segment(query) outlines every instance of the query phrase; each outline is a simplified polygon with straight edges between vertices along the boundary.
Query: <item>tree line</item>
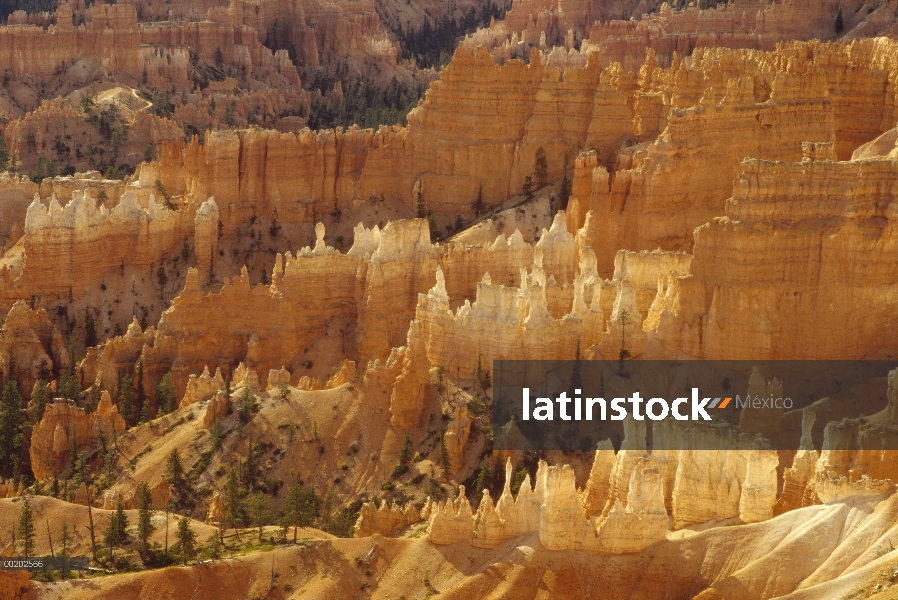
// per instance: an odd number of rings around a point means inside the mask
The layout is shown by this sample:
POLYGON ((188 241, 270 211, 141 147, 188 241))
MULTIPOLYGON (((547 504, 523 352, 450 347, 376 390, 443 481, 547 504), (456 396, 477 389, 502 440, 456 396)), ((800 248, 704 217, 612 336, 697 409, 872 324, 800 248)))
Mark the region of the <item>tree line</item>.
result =
POLYGON ((30 14, 44 12, 55 12, 58 7, 58 0, 0 0, 0 20, 6 20, 10 14, 18 10, 23 10, 30 14))
POLYGON ((373 79, 363 78, 341 84, 344 90, 342 102, 336 102, 326 95, 332 89, 337 79, 336 75, 331 75, 329 69, 318 70, 310 85, 310 89, 320 91, 322 96, 318 98, 313 98, 307 124, 312 129, 321 129, 339 127, 346 128, 354 124, 364 128, 376 128, 381 125, 406 124, 406 116, 424 95, 425 87, 421 82, 408 83, 400 81, 394 76, 385 88, 380 88, 373 79))
POLYGON ((461 17, 454 19, 447 14, 434 22, 426 16, 422 26, 416 29, 409 27, 404 30, 400 22, 397 33, 401 48, 401 58, 413 60, 419 68, 440 68, 449 63, 459 38, 489 24, 492 18, 501 19, 511 5, 501 0, 497 3, 490 0, 478 14, 473 6, 461 17))

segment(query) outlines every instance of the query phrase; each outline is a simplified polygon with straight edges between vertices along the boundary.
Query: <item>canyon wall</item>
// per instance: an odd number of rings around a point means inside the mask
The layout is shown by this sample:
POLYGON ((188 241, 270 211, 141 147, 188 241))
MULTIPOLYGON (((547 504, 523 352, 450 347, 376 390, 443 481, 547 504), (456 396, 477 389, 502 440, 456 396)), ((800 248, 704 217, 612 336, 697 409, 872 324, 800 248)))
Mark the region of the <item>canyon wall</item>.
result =
POLYGON ((21 275, 7 283, 5 293, 14 298, 41 296, 48 298, 78 297, 103 278, 107 271, 125 263, 145 269, 150 277, 150 267, 157 263, 192 231, 185 219, 186 213, 167 209, 152 201, 147 210, 141 207, 133 193, 123 195, 120 203, 110 210, 103 205, 97 208, 93 197, 76 192, 71 201, 63 208, 54 196, 46 208, 37 197, 28 210, 25 225, 25 262, 21 275))
POLYGON ((538 149, 545 151, 547 183, 575 171, 576 215, 570 226, 579 229, 589 207, 614 217, 594 220, 589 236, 603 275, 610 276, 612 258, 619 248, 690 250, 692 229, 721 213, 742 159, 748 156, 780 160, 801 160, 803 142, 833 142, 836 158, 848 158, 856 147, 892 127, 895 116, 895 89, 889 78, 896 54, 894 43, 880 38, 844 46, 811 42, 789 43, 774 51, 699 49, 687 60, 677 59, 664 69, 650 52, 635 78, 615 64, 602 70, 598 53, 589 54, 580 66, 552 67, 551 56, 534 51, 528 64, 515 60, 497 66, 486 51, 459 48, 438 82, 431 86, 423 103, 408 115, 409 127, 288 134, 252 130, 208 134, 203 144, 166 145, 160 159, 160 177, 167 188, 200 197, 215 195, 227 216, 232 208, 242 216, 252 202, 265 214, 274 211, 303 223, 335 208, 345 210, 382 194, 394 195, 412 209, 421 197, 425 208, 441 215, 467 214, 479 193, 487 203, 502 202, 522 191, 526 177, 535 175, 538 149), (594 169, 606 169, 607 178, 576 166, 577 153, 586 148, 595 153, 594 169))
POLYGON ((661 315, 657 338, 662 346, 706 358, 751 359, 850 359, 884 355, 896 348, 889 333, 896 324, 893 300, 898 292, 890 267, 896 256, 894 207, 896 198, 895 175, 898 164, 893 160, 872 160, 852 162, 810 161, 791 163, 746 159, 723 217, 716 218, 696 230, 692 276, 679 279, 678 315, 668 311, 661 315))
POLYGON ((108 4, 98 2, 85 11, 83 24, 73 25, 71 5, 61 2, 56 17, 56 23, 47 28, 37 25, 9 25, 0 27, 0 67, 17 74, 23 73, 50 77, 60 73, 80 59, 97 59, 108 72, 115 72, 134 83, 141 81, 150 85, 167 88, 173 83, 187 85, 189 64, 185 48, 189 47, 210 62, 225 62, 243 70, 244 75, 268 84, 276 84, 270 78, 276 74, 297 87, 300 82, 295 68, 286 52, 273 52, 262 45, 254 29, 237 25, 228 20, 224 22, 207 20, 191 23, 139 24, 135 7, 124 3, 108 4))
POLYGON ((182 149, 172 145, 162 149, 160 179, 171 189, 244 203, 262 198, 264 206, 293 201, 293 211, 328 211, 347 207, 385 193, 396 195, 410 207, 415 206, 419 188, 427 209, 445 215, 467 214, 480 189, 489 201, 502 201, 522 190, 525 177, 534 171, 536 151, 541 146, 547 155, 547 182, 561 178, 566 160, 572 163, 574 149, 589 143, 610 157, 633 132, 627 95, 635 82, 619 69, 602 70, 597 63, 564 71, 544 68, 537 52, 529 67, 518 60, 499 68, 485 51, 458 50, 452 62, 431 87, 423 104, 409 114, 409 128, 383 127, 377 132, 362 130, 303 132, 297 135, 268 132, 212 133, 202 145, 195 141, 182 149))

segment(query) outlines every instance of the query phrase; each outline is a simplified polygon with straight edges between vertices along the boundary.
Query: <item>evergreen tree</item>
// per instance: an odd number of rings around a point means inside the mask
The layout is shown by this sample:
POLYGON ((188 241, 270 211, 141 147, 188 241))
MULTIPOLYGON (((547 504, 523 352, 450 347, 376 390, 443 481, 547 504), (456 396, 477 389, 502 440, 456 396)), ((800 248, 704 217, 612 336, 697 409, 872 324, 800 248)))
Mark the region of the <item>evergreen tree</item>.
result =
POLYGON ((513 472, 513 475, 511 485, 511 493, 517 495, 524 480, 528 473, 526 467, 523 463, 523 461, 518 461, 513 472))
POLYGON ((571 181, 568 175, 569 161, 569 156, 565 154, 563 166, 563 176, 561 184, 560 197, 560 210, 567 210, 568 205, 571 192, 571 181))
POLYGON ((224 438, 224 432, 220 420, 216 420, 210 430, 210 441, 213 452, 219 449, 224 438))
POLYGON ((196 547, 196 533, 191 530, 189 518, 185 516, 179 520, 176 535, 180 552, 185 566, 189 559, 193 558, 196 547))
POLYGON ((34 415, 33 415, 35 422, 39 422, 42 419, 45 407, 51 402, 51 391, 47 382, 42 379, 38 379, 33 389, 32 395, 32 399, 34 402, 34 415))
POLYGON ((259 465, 259 456, 260 454, 258 444, 253 442, 252 440, 248 440, 247 445, 247 459, 241 463, 240 473, 240 478, 244 488, 248 491, 252 491, 257 488, 257 483, 261 477, 261 471, 259 465))
POLYGON ((121 495, 118 498, 115 512, 109 518, 108 525, 104 535, 104 540, 111 551, 115 548, 124 544, 126 540, 127 536, 126 530, 128 525, 128 520, 125 513, 121 495))
POLYGON ((23 464, 23 453, 28 451, 25 447, 25 439, 28 426, 27 416, 17 384, 13 379, 6 379, 0 392, 0 476, 9 477, 21 472, 18 467, 23 464))
POLYGON ((136 410, 134 396, 133 380, 130 374, 126 374, 121 380, 118 390, 118 406, 119 412, 125 421, 127 426, 131 427, 136 424, 136 410))
POLYGON ((176 506, 183 503, 186 488, 185 470, 182 463, 177 449, 173 449, 169 455, 166 464, 166 478, 175 499, 173 503, 176 506))
POLYGON ((136 366, 137 380, 136 378, 135 397, 135 412, 138 421, 142 423, 147 421, 149 408, 145 392, 143 388, 143 361, 141 357, 136 366))
POLYGON ((35 534, 34 516, 29 497, 25 496, 21 510, 17 529, 18 539, 23 557, 30 557, 34 554, 35 534))
POLYGON ((410 461, 412 457, 412 441, 409 435, 406 434, 399 456, 399 463, 407 465, 410 461))
POLYGON ((482 182, 479 187, 478 194, 475 200, 472 204, 472 208, 476 217, 480 216, 484 209, 483 195, 482 182))
POLYGON ((258 491, 250 497, 248 505, 250 517, 253 523, 258 529, 258 541, 262 542, 263 529, 268 523, 271 517, 270 508, 270 502, 269 498, 265 493, 258 491))
POLYGON ((484 455, 476 483, 476 491, 478 498, 484 489, 488 489, 492 480, 492 474, 488 455, 484 455))
POLYGON ((89 307, 85 307, 85 347, 92 347, 97 345, 98 341, 93 313, 89 307))
POLYGON ((248 387, 245 387, 237 402, 237 409, 238 417, 241 423, 248 423, 252 418, 258 408, 254 395, 248 387))
POLYGON ((543 147, 541 146, 536 150, 534 176, 537 188, 542 188, 546 186, 548 182, 548 174, 547 169, 548 169, 546 153, 543 147))
POLYGON ((84 401, 84 407, 86 413, 95 412, 102 395, 102 391, 99 385, 94 384, 86 392, 86 397, 84 401))
MULTIPOLYGON (((63 521, 61 528, 60 540, 61 546, 59 557, 65 559, 69 557, 69 544, 72 543, 67 521, 63 521)), ((63 563, 64 567, 61 571, 61 577, 64 581, 68 575, 68 571, 65 567, 65 560, 63 563)))
POLYGON ((416 214, 417 218, 426 218, 426 212, 424 203, 423 190, 423 181, 419 180, 417 188, 416 197, 416 214))
POLYGON ((171 373, 165 373, 157 387, 157 407, 159 407, 161 413, 167 414, 173 412, 176 407, 176 401, 171 373))
POLYGON ((844 23, 842 11, 840 8, 835 23, 835 33, 840 36, 844 31, 844 23))
POLYGON ((238 523, 242 520, 243 510, 240 495, 240 487, 236 471, 230 468, 223 492, 223 513, 222 530, 233 527, 239 539, 238 523))
POLYGON ((77 402, 82 391, 76 372, 77 360, 74 336, 71 336, 69 343, 69 363, 64 374, 60 378, 58 392, 61 397, 77 402))
POLYGON ((412 442, 410 437, 407 433, 399 454, 397 466, 394 468, 393 475, 394 478, 402 475, 408 471, 409 466, 412 456, 412 442))
POLYGON ((212 536, 209 541, 209 545, 208 550, 210 557, 214 559, 220 559, 222 555, 223 545, 221 541, 218 536, 212 536))
POLYGON ((307 527, 313 525, 317 510, 317 499, 313 491, 306 491, 300 478, 296 476, 285 498, 284 505, 282 511, 281 523, 283 527, 293 526, 293 543, 296 543, 298 527, 307 527))
POLYGON ((443 471, 445 477, 448 477, 451 467, 451 463, 447 447, 445 441, 445 429, 441 423, 440 432, 440 452, 438 460, 439 465, 443 471))
POLYGON ((6 171, 9 161, 9 156, 7 144, 5 138, 2 136, 0 136, 0 171, 6 171))
POLYGON ((153 512, 151 503, 152 503, 151 493, 146 482, 141 482, 137 490, 137 500, 139 510, 137 528, 138 548, 141 553, 146 553, 149 549, 148 539, 154 528, 151 521, 153 512))

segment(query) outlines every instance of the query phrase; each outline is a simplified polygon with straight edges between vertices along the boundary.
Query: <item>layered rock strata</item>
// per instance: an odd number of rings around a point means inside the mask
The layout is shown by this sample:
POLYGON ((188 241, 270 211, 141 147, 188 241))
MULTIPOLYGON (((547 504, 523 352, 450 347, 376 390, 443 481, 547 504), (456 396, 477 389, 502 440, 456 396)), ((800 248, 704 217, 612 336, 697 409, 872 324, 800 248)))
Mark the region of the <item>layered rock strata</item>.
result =
POLYGON ((897 291, 890 273, 898 248, 893 240, 896 162, 891 160, 783 163, 752 159, 744 162, 724 217, 714 219, 696 230, 692 276, 679 278, 673 311, 662 311, 656 335, 663 347, 706 358, 749 359, 851 359, 886 352, 895 347, 889 333, 896 324, 891 301, 897 291))
POLYGON ((70 453, 96 449, 102 436, 109 443, 113 443, 115 435, 125 429, 125 424, 108 392, 103 392, 96 412, 89 414, 70 401, 59 399, 47 405, 42 420, 33 428, 29 452, 32 470, 37 481, 41 481, 51 477, 62 476, 73 460, 70 453))

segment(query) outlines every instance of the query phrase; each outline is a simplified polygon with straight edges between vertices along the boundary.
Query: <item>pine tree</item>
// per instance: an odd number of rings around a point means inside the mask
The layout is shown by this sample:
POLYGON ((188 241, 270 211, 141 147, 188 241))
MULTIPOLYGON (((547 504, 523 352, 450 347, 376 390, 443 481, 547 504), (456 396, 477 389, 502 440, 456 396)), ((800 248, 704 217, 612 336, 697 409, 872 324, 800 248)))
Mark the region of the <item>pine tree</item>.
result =
POLYGON ((126 531, 128 524, 128 520, 125 513, 121 495, 118 498, 115 512, 110 516, 107 528, 104 534, 104 540, 111 552, 115 547, 121 546, 126 541, 127 535, 126 531))
POLYGON ((247 443, 247 458, 242 464, 240 475, 241 482, 247 491, 253 491, 256 487, 257 483, 261 476, 261 472, 259 466, 259 445, 250 439, 247 443))
POLYGON ((157 405, 160 409, 160 413, 168 414, 174 411, 176 407, 175 402, 176 401, 171 373, 165 373, 157 387, 157 405))
POLYGON ((563 170, 564 171, 561 184, 560 197, 560 210, 567 210, 568 205, 571 192, 571 181, 568 175, 569 161, 569 156, 565 155, 564 159, 563 170))
POLYGON ((98 341, 95 323, 93 314, 89 307, 85 307, 85 347, 88 348, 96 345, 98 341))
MULTIPOLYGON (((66 559, 69 555, 69 546, 71 539, 67 522, 63 521, 61 528, 60 540, 61 546, 60 555, 59 553, 60 558, 66 559)), ((65 561, 63 561, 63 568, 61 571, 61 577, 63 580, 67 578, 68 571, 65 567, 65 561)))
POLYGON ((137 500, 139 510, 137 528, 138 548, 141 553, 146 553, 149 549, 148 539, 154 528, 151 521, 153 512, 152 507, 152 500, 150 491, 146 482, 141 482, 137 490, 137 500))
POLYGON ((213 451, 217 451, 221 446, 221 444, 224 438, 224 432, 220 420, 216 420, 210 430, 210 440, 211 446, 213 451))
POLYGON ((479 217, 482 212, 484 208, 482 182, 479 187, 478 194, 475 200, 472 205, 475 217, 479 217))
POLYGON ((185 471, 177 449, 173 449, 168 458, 166 464, 166 478, 170 488, 177 499, 172 503, 176 506, 182 502, 186 486, 185 471))
POLYGON ((137 417, 138 422, 143 423, 147 421, 149 408, 145 392, 143 388, 143 361, 141 357, 136 366, 137 377, 135 391, 135 414, 137 417))
POLYGON ((451 461, 445 441, 445 429, 441 424, 440 433, 440 452, 438 461, 439 465, 443 471, 444 476, 448 477, 451 467, 451 461))
POLYGON ((542 188, 546 186, 548 181, 548 169, 546 153, 541 145, 536 151, 535 157, 534 180, 535 178, 537 188, 542 188))
POLYGON ((513 472, 511 487, 511 492, 516 495, 519 491, 524 480, 528 473, 523 461, 518 461, 513 472))
POLYGON ((253 392, 246 386, 237 402, 237 409, 238 417, 241 423, 248 423, 257 410, 258 406, 253 392))
POLYGON ((186 567, 188 560, 192 558, 195 552, 196 544, 196 533, 191 530, 189 518, 185 516, 179 520, 176 535, 181 555, 182 555, 183 563, 186 567))
POLYGON ((25 450, 25 437, 27 422, 27 416, 17 384, 14 379, 6 379, 0 392, 0 475, 7 477, 15 475, 17 471, 17 466, 22 463, 25 450))
POLYGON ((38 379, 33 389, 32 395, 32 399, 34 403, 34 418, 35 422, 39 422, 42 418, 46 405, 50 403, 51 399, 51 391, 47 382, 42 379, 38 379))
POLYGON ((270 501, 267 495, 260 491, 253 494, 250 498, 248 508, 253 525, 258 528, 258 538, 260 543, 262 540, 263 530, 264 526, 268 524, 271 516, 270 509, 270 501))
POLYGON ((28 450, 25 442, 28 425, 28 415, 17 384, 14 379, 6 379, 0 392, 0 476, 9 477, 21 473, 21 468, 27 468, 28 450))
POLYGON ((476 483, 476 491, 478 498, 484 489, 488 489, 492 479, 492 475, 488 455, 484 455, 476 483))
POLYGON ((417 187, 416 198, 416 214, 417 218, 426 218, 426 212, 424 203, 423 190, 423 181, 419 180, 419 183, 417 187))
POLYGON ((303 491, 301 482, 298 476, 296 476, 285 498, 282 510, 282 526, 293 526, 293 543, 296 544, 297 534, 297 529, 299 525, 300 517, 300 504, 303 491))
POLYGON ((126 374, 121 380, 117 396, 118 398, 118 405, 119 411, 126 423, 129 427, 136 424, 136 409, 134 401, 134 395, 133 380, 130 374, 126 374))
POLYGON ((842 11, 840 8, 835 23, 835 33, 840 36, 844 31, 844 23, 842 11))
POLYGON ((34 516, 29 497, 25 496, 21 510, 17 529, 18 537, 23 557, 30 557, 34 554, 35 534, 34 516))
POLYGON ((9 156, 7 144, 5 138, 2 136, 0 136, 0 171, 5 171, 9 163, 9 156))
POLYGON ((239 541, 238 523, 242 518, 243 509, 240 494, 240 487, 236 471, 230 468, 224 488, 223 499, 223 524, 222 529, 225 530, 229 526, 234 528, 239 541))
POLYGON ((64 398, 78 402, 82 390, 77 377, 77 359, 75 341, 74 336, 71 335, 68 348, 69 356, 69 363, 64 374, 60 378, 58 389, 59 395, 64 398))
POLYGON ((399 454, 397 466, 394 468, 393 475, 394 478, 402 475, 408 471, 409 466, 412 456, 412 442, 410 437, 407 433, 399 454))

